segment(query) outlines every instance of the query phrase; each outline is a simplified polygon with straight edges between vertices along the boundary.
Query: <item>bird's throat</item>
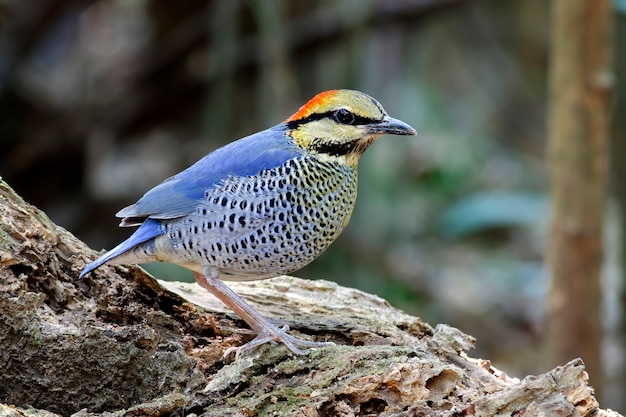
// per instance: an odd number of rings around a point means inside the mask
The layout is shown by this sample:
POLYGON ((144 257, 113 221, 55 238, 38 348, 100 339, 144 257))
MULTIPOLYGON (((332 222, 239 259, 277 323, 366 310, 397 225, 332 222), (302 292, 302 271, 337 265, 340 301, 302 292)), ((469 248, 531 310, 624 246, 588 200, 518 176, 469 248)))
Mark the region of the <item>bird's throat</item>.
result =
POLYGON ((309 144, 309 150, 313 153, 320 155, 337 158, 341 160, 345 160, 345 163, 351 166, 357 166, 358 161, 367 148, 378 138, 373 136, 366 138, 352 141, 340 142, 317 139, 313 139, 309 144))

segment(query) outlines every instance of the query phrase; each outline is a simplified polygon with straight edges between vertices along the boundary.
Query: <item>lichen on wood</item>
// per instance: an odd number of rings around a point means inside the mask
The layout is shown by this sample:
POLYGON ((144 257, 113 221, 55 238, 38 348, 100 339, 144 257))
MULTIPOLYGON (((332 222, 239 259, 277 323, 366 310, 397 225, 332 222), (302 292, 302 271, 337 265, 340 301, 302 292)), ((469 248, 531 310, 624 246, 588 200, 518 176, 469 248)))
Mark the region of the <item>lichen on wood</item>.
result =
POLYGON ((0 415, 63 415, 90 416, 112 413, 127 416, 203 415, 210 416, 355 416, 359 415, 402 416, 425 415, 437 416, 551 415, 609 416, 618 414, 599 409, 582 362, 577 359, 542 375, 517 380, 495 369, 489 362, 467 356, 474 339, 447 325, 431 326, 390 306, 381 298, 329 282, 285 277, 247 283, 232 283, 233 287, 264 315, 291 328, 302 337, 336 343, 305 356, 293 356, 284 346, 267 344, 236 359, 222 357, 225 350, 255 337, 242 321, 196 284, 158 282, 137 266, 104 267, 80 281, 77 274, 96 254, 65 230, 53 224, 42 212, 24 202, 0 179, 0 358, 6 365, 0 377, 0 415))

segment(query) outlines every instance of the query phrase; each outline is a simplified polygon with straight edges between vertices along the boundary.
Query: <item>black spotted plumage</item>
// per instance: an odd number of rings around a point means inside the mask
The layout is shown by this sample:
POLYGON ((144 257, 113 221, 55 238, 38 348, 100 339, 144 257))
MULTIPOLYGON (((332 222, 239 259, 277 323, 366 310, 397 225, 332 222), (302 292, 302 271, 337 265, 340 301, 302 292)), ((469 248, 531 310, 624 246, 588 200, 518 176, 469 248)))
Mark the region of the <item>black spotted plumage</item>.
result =
POLYGON ((263 171, 256 176, 242 177, 231 177, 209 191, 191 214, 187 215, 183 221, 163 221, 167 233, 155 240, 155 256, 162 260, 177 263, 210 263, 220 269, 223 279, 232 280, 260 279, 292 272, 308 264, 318 256, 337 238, 348 222, 356 199, 357 183, 357 169, 345 165, 324 163, 314 156, 295 158, 283 166, 263 171))

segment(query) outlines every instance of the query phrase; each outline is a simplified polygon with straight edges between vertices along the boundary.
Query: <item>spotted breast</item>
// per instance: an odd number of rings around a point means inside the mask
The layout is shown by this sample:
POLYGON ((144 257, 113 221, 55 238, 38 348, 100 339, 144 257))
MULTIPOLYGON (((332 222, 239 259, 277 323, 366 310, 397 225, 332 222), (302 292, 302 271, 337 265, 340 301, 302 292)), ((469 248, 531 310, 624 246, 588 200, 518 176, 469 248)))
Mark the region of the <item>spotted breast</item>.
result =
POLYGON ((262 279, 298 270, 316 258, 338 237, 349 221, 356 198, 357 184, 357 168, 310 155, 294 159, 282 166, 266 170, 254 176, 229 178, 205 193, 204 199, 185 220, 164 221, 166 233, 156 239, 154 255, 160 260, 185 265, 212 265, 219 269, 223 280, 243 280, 262 279))

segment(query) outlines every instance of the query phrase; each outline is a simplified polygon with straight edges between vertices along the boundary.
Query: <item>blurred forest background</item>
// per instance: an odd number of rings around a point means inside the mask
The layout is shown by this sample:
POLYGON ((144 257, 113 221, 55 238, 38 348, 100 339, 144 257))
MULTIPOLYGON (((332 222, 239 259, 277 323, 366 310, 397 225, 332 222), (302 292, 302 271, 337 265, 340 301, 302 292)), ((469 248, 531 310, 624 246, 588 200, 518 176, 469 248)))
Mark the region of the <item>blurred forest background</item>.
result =
MULTIPOLYGON (((29 202, 44 210, 55 221, 98 250, 112 247, 131 234, 129 229, 118 229, 115 212, 138 199, 145 191, 217 147, 280 122, 316 93, 331 88, 355 88, 376 97, 391 115, 416 127, 419 137, 384 137, 365 153, 360 165, 359 197, 352 220, 344 234, 321 258, 295 275, 308 278, 323 278, 378 294, 396 306, 433 324, 445 321, 478 338, 477 353, 509 374, 519 376, 549 370, 543 355, 549 276, 544 263, 549 220, 547 167, 545 163, 551 0, 380 0, 242 1, 54 0, 38 1, 0 0, 0 175, 29 202)), ((621 255, 622 239, 619 205, 609 205, 606 224, 606 259, 603 276, 603 406, 625 410, 623 328, 620 319, 623 307, 621 255)), ((167 265, 151 265, 148 269, 162 279, 192 280, 189 272, 167 265)), ((626 33, 626 2, 615 0, 613 12, 614 36, 626 33)), ((614 102, 626 96, 626 88, 615 71, 614 102)), ((615 63, 625 70, 623 52, 614 51, 615 63)), ((625 128, 614 127, 614 139, 625 134, 625 128)))

